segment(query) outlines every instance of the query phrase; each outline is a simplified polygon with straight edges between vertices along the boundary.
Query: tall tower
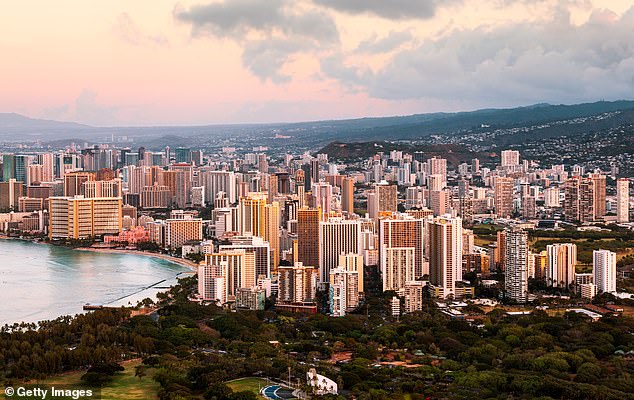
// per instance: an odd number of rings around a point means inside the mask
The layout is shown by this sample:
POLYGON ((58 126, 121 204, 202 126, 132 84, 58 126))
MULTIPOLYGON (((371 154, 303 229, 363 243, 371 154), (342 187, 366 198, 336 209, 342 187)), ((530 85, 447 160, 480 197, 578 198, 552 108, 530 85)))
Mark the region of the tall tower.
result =
POLYGON ((295 174, 295 184, 296 192, 299 202, 299 207, 305 207, 305 171, 302 169, 298 169, 295 174))
POLYGON ((505 257, 506 261, 505 278, 505 290, 508 297, 518 302, 526 302, 528 299, 528 259, 529 255, 528 246, 528 236, 525 231, 518 229, 506 230, 505 239, 505 248, 506 252, 505 257))
POLYGON ((430 283, 438 288, 442 289, 442 298, 456 295, 455 282, 462 280, 462 222, 460 218, 447 218, 439 217, 428 223, 430 246, 430 283))
POLYGON ((350 213, 354 213, 354 179, 349 177, 344 177, 342 180, 342 202, 341 200, 342 207, 342 211, 350 213))
POLYGON ((504 167, 512 167, 517 166, 519 165, 520 157, 519 151, 513 150, 505 150, 501 152, 501 166, 504 167))
POLYGON ((397 211, 398 197, 397 199, 398 191, 396 185, 389 185, 384 182, 375 184, 375 195, 374 200, 376 203, 376 211, 379 217, 384 212, 390 213, 397 211))
POLYGON ((512 215, 513 209, 513 178, 507 177, 497 177, 495 180, 495 187, 494 191, 495 197, 495 210, 498 218, 508 218, 512 215))
POLYGON ((239 202, 240 222, 240 232, 244 235, 250 235, 264 237, 265 235, 265 209, 267 198, 266 193, 258 192, 251 192, 248 197, 241 197, 239 202))
POLYGON ((593 219, 598 220, 603 219, 606 213, 606 176, 599 173, 594 173, 589 175, 592 181, 593 189, 593 206, 594 214, 593 219))
POLYGON ((269 243, 271 251, 271 262, 272 268, 276 273, 279 263, 280 252, 279 231, 280 211, 279 202, 273 202, 264 206, 264 239, 269 243))
POLYGON ((339 258, 340 254, 347 254, 352 253, 357 254, 361 254, 362 249, 361 236, 361 223, 357 220, 343 220, 339 218, 332 218, 327 221, 319 223, 319 252, 320 282, 328 282, 330 271, 338 266, 339 258))
POLYGON ((606 250, 595 250, 593 253, 593 265, 594 283, 597 287, 597 291, 600 293, 612 293, 616 292, 616 275, 617 271, 616 266, 616 253, 606 250))
POLYGON ((617 180, 617 223, 625 223, 629 222, 629 180, 626 178, 622 178, 617 180))
POLYGON ((297 260, 307 266, 314 267, 319 267, 319 232, 320 210, 315 208, 308 208, 304 207, 299 209, 297 212, 297 260))
POLYGON ((317 207, 321 208, 324 216, 328 216, 332 210, 332 196, 333 190, 332 186, 328 183, 324 182, 316 182, 318 183, 313 183, 312 188, 313 204, 317 207))
POLYGON ((577 263, 577 251, 576 244, 568 243, 560 244, 547 245, 547 260, 548 264, 546 272, 547 285, 555 287, 568 288, 569 285, 575 282, 575 267, 577 263))
POLYGON ((429 272, 423 259, 424 245, 424 219, 400 218, 398 219, 380 219, 379 224, 379 262, 383 280, 383 290, 403 290, 406 282, 421 277, 429 272))

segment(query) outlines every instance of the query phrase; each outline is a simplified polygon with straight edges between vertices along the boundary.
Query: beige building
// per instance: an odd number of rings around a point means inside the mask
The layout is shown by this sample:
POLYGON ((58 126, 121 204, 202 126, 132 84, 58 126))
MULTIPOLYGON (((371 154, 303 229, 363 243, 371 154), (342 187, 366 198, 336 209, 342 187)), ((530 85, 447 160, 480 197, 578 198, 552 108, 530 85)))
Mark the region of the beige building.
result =
POLYGON ((151 186, 146 186, 142 188, 140 199, 140 203, 141 207, 146 209, 159 208, 167 208, 171 204, 172 196, 170 189, 166 186, 162 185, 155 185, 151 186))
POLYGON ((74 197, 49 197, 49 204, 49 238, 83 239, 108 234, 118 234, 122 228, 122 198, 86 198, 82 196, 74 197))
POLYGON ((575 283, 575 267, 577 263, 577 251, 576 244, 568 243, 563 244, 558 244, 548 245, 546 250, 547 254, 547 261, 546 280, 548 285, 555 287, 568 288, 569 285, 575 283))
POLYGON ((84 188, 83 189, 85 198, 104 197, 122 197, 122 184, 120 179, 116 178, 111 180, 87 181, 83 183, 84 188))
POLYGON ((225 280, 227 301, 234 301, 238 289, 243 288, 250 288, 256 286, 255 253, 241 249, 231 249, 233 250, 222 251, 217 253, 205 254, 206 265, 220 267, 225 280))
POLYGON ((494 196, 495 206, 495 211, 498 218, 510 218, 513 212, 513 188, 514 182, 513 178, 507 177, 497 177, 495 180, 494 196))
POLYGON ((185 243, 192 240, 202 241, 203 237, 203 220, 199 218, 193 218, 189 219, 166 219, 165 236, 165 247, 169 247, 175 249, 180 247, 185 243))

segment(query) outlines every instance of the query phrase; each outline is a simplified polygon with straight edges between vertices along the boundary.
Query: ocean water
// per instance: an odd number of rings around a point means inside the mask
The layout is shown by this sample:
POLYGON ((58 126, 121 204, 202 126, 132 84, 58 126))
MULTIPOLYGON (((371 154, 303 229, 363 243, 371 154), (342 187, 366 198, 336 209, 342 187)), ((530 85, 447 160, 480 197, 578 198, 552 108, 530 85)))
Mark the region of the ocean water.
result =
POLYGON ((137 255, 103 253, 73 250, 61 247, 16 240, 0 240, 0 325, 17 322, 35 322, 83 312, 82 308, 85 303, 110 305, 115 306, 133 304, 146 297, 153 298, 160 289, 175 283, 177 279, 190 271, 188 268, 162 259, 137 255))

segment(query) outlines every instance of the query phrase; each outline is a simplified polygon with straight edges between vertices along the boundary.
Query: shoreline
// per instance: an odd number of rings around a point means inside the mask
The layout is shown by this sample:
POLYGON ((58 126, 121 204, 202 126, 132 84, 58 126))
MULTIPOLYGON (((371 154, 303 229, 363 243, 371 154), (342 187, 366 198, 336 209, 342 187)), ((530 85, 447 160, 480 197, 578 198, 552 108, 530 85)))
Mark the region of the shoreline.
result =
POLYGON ((126 249, 99 248, 91 247, 78 247, 76 248, 72 248, 72 250, 96 252, 98 253, 119 254, 142 256, 150 257, 164 260, 187 268, 191 270, 191 272, 196 273, 198 268, 198 264, 186 259, 174 257, 165 254, 126 249))
MULTIPOLYGON (((191 276, 197 273, 198 264, 189 260, 170 256, 170 255, 137 250, 88 247, 75 247, 61 246, 46 242, 24 237, 13 237, 5 235, 0 235, 0 240, 27 242, 34 244, 52 246, 74 250, 97 253, 108 254, 116 254, 151 257, 155 259, 159 259, 184 268, 185 270, 178 273, 178 275, 191 276)), ((164 292, 170 289, 167 287, 157 287, 157 282, 148 287, 144 288, 138 292, 128 293, 125 296, 104 304, 104 305, 119 301, 133 297, 139 293, 149 290, 153 293, 155 292, 164 292)), ((62 315, 68 315, 83 314, 90 311, 79 309, 75 311, 59 314, 34 321, 36 324, 44 320, 53 320, 62 315)), ((134 308, 135 304, 127 305, 122 303, 121 307, 134 308)), ((0 326, 13 323, 9 321, 4 321, 0 326)), ((155 294, 147 297, 155 299, 155 294)), ((169 284, 170 288, 174 284, 169 284)))

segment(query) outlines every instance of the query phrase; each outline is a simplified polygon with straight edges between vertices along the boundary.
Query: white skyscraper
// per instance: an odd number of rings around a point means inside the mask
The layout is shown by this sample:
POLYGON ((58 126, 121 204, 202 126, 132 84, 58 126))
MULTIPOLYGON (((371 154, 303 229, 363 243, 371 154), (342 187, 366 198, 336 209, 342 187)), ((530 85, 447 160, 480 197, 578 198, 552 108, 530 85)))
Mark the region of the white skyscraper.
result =
POLYGON ((525 231, 518 229, 506 230, 505 237, 505 289, 507 297, 519 302, 526 302, 528 299, 528 260, 529 256, 528 245, 528 237, 525 231))
POLYGON ((340 254, 362 254, 361 229, 361 223, 357 220, 343 220, 340 218, 332 218, 327 221, 319 223, 319 282, 325 283, 329 281, 329 275, 330 271, 338 266, 340 254))
POLYGON ((616 253, 606 250, 595 250, 593 253, 593 265, 594 283, 597 287, 598 292, 612 293, 616 292, 616 253))
POLYGON ((324 216, 328 216, 332 210, 332 206, 333 190, 332 186, 328 183, 324 182, 319 182, 317 183, 313 183, 312 188, 312 194, 313 198, 314 206, 321 209, 324 216))
POLYGON ((625 223, 629 222, 629 180, 626 178, 622 178, 617 180, 617 223, 625 223))
POLYGON ((456 296, 456 287, 455 283, 462 280, 462 222, 460 218, 453 218, 439 217, 428 223, 430 245, 429 247, 430 261, 430 283, 443 291, 441 297, 446 298, 450 296, 456 296))
POLYGON ((204 186, 205 190, 205 198, 209 200, 215 199, 219 192, 224 192, 228 199, 229 203, 234 204, 237 200, 237 186, 236 175, 231 171, 210 171, 206 170, 200 172, 199 178, 200 186, 204 186))

